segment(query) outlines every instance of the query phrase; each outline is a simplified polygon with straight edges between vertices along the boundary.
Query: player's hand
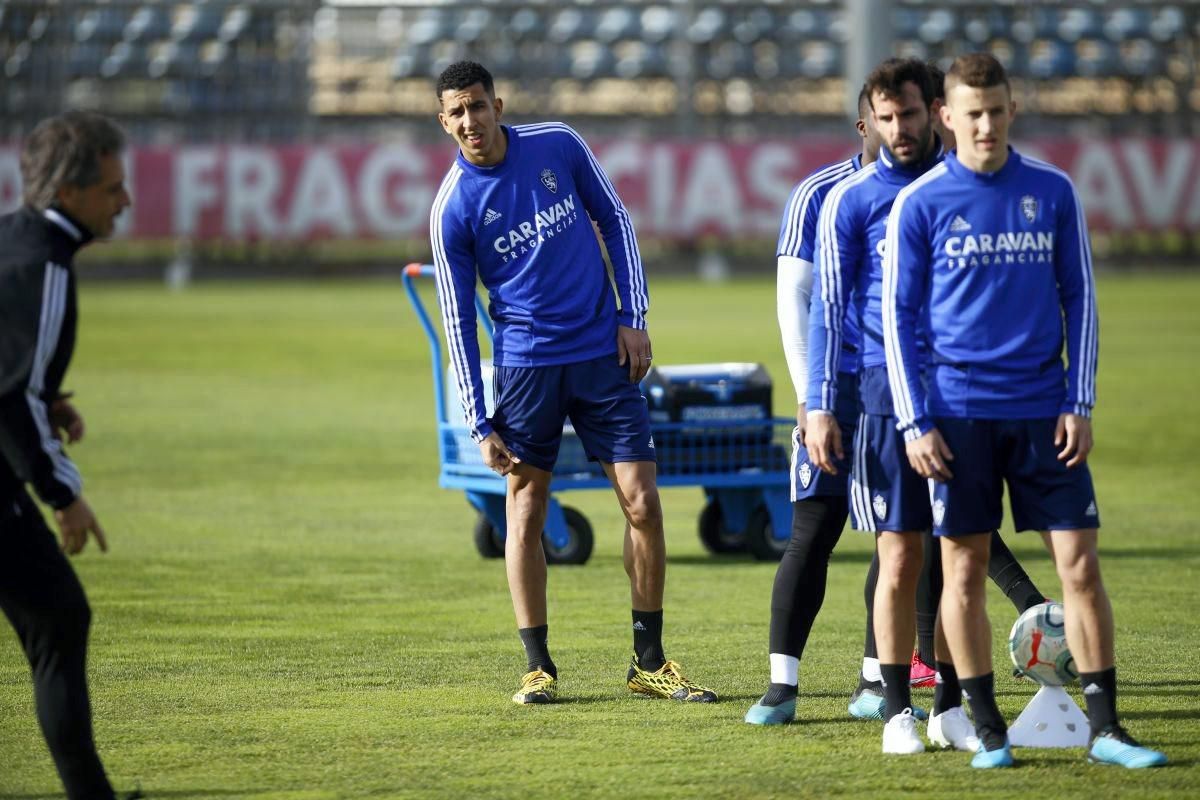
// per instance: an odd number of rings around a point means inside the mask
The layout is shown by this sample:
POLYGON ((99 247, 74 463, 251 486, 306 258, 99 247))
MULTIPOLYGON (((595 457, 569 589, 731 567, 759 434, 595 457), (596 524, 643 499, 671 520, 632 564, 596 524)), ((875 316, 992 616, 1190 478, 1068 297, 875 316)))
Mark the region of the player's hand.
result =
POLYGON ((827 411, 819 410, 810 412, 806 415, 807 427, 804 439, 810 462, 829 475, 838 475, 836 460, 844 460, 844 453, 840 427, 835 416, 827 411))
POLYGON ((107 552, 107 544, 104 532, 97 518, 84 497, 80 495, 69 505, 53 512, 61 535, 62 549, 68 555, 78 554, 85 548, 89 531, 94 535, 102 552, 107 552))
POLYGON ((1093 439, 1090 418, 1070 413, 1059 414, 1057 421, 1054 444, 1062 447, 1057 457, 1061 461, 1065 460, 1068 468, 1074 467, 1085 462, 1093 446, 1093 439))
POLYGON ((807 419, 806 404, 802 403, 797 406, 796 416, 797 426, 800 441, 804 442, 807 429, 807 419))
POLYGON ((49 418, 51 425, 52 436, 61 441, 62 435, 66 434, 68 443, 74 443, 80 441, 85 433, 85 425, 82 416, 69 400, 70 394, 65 394, 54 401, 49 408, 49 418))
POLYGON ((906 453, 911 466, 922 477, 944 482, 954 478, 947 464, 955 458, 937 429, 934 428, 915 440, 906 442, 906 453))
POLYGON ((502 476, 509 474, 521 461, 517 455, 508 449, 498 433, 493 430, 480 444, 482 458, 486 466, 502 476))
POLYGON ((624 367, 628 362, 630 381, 635 384, 645 377, 651 365, 652 359, 652 350, 648 332, 619 324, 617 334, 618 356, 618 363, 624 367))

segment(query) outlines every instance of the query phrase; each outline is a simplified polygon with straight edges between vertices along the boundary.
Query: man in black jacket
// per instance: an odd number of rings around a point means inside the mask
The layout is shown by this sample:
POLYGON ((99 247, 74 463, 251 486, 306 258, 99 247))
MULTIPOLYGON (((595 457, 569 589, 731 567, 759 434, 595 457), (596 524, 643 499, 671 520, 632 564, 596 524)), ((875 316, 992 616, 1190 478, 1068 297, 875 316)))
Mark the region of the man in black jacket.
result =
POLYGON ((31 665, 38 719, 69 798, 114 798, 94 744, 85 667, 90 611, 82 586, 65 556, 81 553, 91 534, 102 551, 107 549, 103 528, 82 493, 80 474, 63 449, 62 439, 73 444, 85 435, 84 420, 61 387, 75 345, 77 312, 73 257, 82 245, 112 234, 116 217, 130 204, 120 155, 125 139, 114 123, 95 113, 71 112, 41 122, 25 142, 20 159, 25 205, 0 219, 0 606, 14 627, 31 665), (25 487, 28 483, 52 510, 62 539, 61 550, 25 487))

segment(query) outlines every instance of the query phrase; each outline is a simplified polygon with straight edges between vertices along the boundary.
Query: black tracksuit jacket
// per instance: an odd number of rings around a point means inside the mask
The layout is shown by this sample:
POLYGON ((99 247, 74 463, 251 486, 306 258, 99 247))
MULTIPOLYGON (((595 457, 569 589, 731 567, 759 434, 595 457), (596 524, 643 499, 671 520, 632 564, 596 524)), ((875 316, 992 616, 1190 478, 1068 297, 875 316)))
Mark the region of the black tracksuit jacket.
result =
POLYGON ((27 206, 0 218, 0 502, 12 502, 30 483, 42 501, 58 510, 70 504, 82 491, 81 476, 54 435, 49 418, 50 405, 60 396, 61 384, 75 348, 77 318, 76 280, 72 263, 76 251, 91 238, 85 228, 62 212, 52 208, 43 212, 27 206))

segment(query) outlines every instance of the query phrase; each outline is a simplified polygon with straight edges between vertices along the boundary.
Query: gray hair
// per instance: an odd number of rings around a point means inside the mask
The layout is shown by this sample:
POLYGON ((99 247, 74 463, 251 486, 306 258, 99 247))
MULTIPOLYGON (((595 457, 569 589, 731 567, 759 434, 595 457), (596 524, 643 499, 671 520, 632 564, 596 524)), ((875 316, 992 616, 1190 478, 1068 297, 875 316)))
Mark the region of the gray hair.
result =
POLYGON ((24 143, 20 158, 20 170, 24 186, 24 202, 42 211, 54 203, 59 189, 64 186, 87 187, 100 181, 100 161, 102 157, 120 153, 125 147, 125 135, 112 120, 96 112, 70 111, 42 121, 36 126, 24 143))

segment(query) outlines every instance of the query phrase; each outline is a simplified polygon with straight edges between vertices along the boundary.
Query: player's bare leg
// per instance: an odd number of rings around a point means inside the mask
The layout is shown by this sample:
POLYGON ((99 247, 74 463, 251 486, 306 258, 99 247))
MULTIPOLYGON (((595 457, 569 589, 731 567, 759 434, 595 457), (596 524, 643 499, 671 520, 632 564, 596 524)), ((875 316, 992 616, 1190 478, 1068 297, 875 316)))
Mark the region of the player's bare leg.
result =
POLYGON ((923 564, 923 532, 888 532, 877 534, 876 542, 880 566, 874 601, 875 635, 885 698, 883 752, 893 754, 912 754, 924 751, 924 744, 916 732, 911 700, 910 681, 910 660, 916 632, 916 590, 923 564))
POLYGON ((1097 548, 1098 533, 1096 529, 1043 532, 1043 538, 1052 553, 1056 569, 1062 582, 1065 623, 1069 647, 1079 669, 1092 739, 1088 749, 1091 761, 1135 768, 1154 767, 1167 763, 1167 757, 1162 753, 1140 745, 1120 724, 1116 708, 1116 676, 1114 650, 1114 623, 1111 605, 1102 581, 1097 548))
POLYGON ((505 567, 519 633, 527 655, 527 671, 513 700, 520 704, 535 704, 552 702, 557 694, 557 670, 549 654, 547 642, 546 561, 542 540, 548 504, 551 473, 526 464, 518 464, 508 476, 506 507, 505 567))
POLYGON ((518 627, 523 628, 547 624, 546 596, 546 562, 542 539, 547 513, 551 473, 526 464, 519 464, 508 477, 508 490, 506 500, 506 519, 505 566, 518 627))
POLYGON ((662 509, 656 483, 656 466, 654 462, 618 462, 604 465, 627 521, 625 533, 623 552, 625 570, 630 579, 632 606, 636 611, 660 611, 663 606, 666 560, 662 509))
POLYGON ((991 629, 986 610, 986 588, 992 531, 941 538, 944 585, 940 608, 940 618, 961 686, 968 696, 981 746, 971 765, 978 767, 994 767, 1011 766, 1012 759, 1007 737, 1007 725, 996 704, 991 655, 991 629))
POLYGON ((1112 608, 1102 580, 1097 549, 1098 531, 1092 529, 1043 533, 1043 538, 1053 555, 1054 563, 1062 584, 1066 632, 1071 653, 1079 670, 1083 672, 1098 672, 1112 667, 1114 663, 1114 625, 1112 608))
POLYGON ((911 705, 908 670, 916 631, 916 588, 923 564, 923 534, 916 532, 882 532, 876 538, 880 567, 874 599, 874 610, 876 647, 889 702, 884 718, 889 719, 911 705))
POLYGON ((666 660, 662 647, 663 602, 666 562, 662 511, 656 481, 656 463, 647 461, 605 463, 604 468, 613 486, 626 520, 623 549, 624 565, 630 580, 633 624, 634 654, 627 675, 627 683, 630 689, 641 694, 695 702, 711 702, 716 700, 716 694, 687 680, 676 662, 666 660))

